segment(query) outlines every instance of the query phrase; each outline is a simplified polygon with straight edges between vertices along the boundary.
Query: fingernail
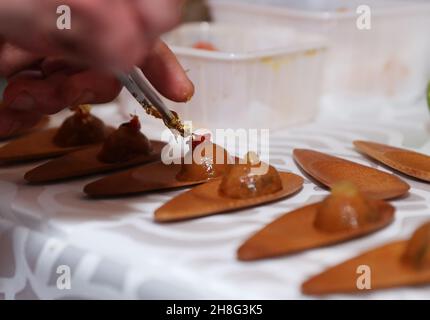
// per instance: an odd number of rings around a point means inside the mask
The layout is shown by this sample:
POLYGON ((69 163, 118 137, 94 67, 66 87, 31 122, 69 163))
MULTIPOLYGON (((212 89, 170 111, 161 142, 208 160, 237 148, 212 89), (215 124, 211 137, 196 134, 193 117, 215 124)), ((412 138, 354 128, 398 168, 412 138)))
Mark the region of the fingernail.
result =
POLYGON ((27 93, 25 92, 21 92, 8 106, 9 109, 20 111, 28 111, 34 109, 35 105, 35 101, 33 97, 27 93))
POLYGON ((189 83, 190 87, 186 92, 186 102, 189 102, 193 97, 195 92, 195 88, 193 83, 189 80, 189 83))
POLYGON ((84 90, 81 94, 78 99, 76 99, 73 106, 80 105, 80 104, 93 103, 96 97, 94 93, 89 90, 84 90))
POLYGON ((192 99, 193 95, 194 94, 189 94, 185 93, 186 99, 187 100, 184 102, 188 102, 192 99))

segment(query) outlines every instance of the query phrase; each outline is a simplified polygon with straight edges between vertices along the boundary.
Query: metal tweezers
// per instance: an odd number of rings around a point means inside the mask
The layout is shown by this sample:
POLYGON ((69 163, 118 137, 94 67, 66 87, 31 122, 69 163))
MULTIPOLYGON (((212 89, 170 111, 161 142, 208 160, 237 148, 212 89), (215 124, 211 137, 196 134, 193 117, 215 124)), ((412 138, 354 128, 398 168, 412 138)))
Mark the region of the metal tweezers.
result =
POLYGON ((184 129, 183 125, 177 116, 169 109, 167 107, 150 85, 139 68, 135 66, 129 74, 122 72, 116 72, 116 75, 119 80, 124 86, 139 103, 144 108, 147 113, 153 115, 162 119, 165 124, 172 132, 176 136, 180 135, 184 136, 184 129))

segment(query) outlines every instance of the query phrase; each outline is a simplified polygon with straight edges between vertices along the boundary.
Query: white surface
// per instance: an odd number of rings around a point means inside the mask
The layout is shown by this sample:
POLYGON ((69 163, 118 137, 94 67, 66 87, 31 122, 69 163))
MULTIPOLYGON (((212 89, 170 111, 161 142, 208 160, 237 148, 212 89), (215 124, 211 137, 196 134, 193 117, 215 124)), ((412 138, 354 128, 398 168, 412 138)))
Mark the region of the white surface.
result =
POLYGON ((308 121, 315 116, 320 96, 321 75, 324 52, 321 40, 315 37, 280 27, 253 28, 228 25, 214 25, 203 23, 182 26, 164 38, 177 55, 188 75, 195 85, 195 95, 185 108, 168 102, 184 119, 193 121, 194 127, 211 129, 220 128, 265 128, 274 129, 308 121), (191 48, 197 41, 209 41, 221 52, 211 52, 191 48), (232 116, 232 110, 240 116, 232 116))
MULTIPOLYGON (((0 169, 0 247, 2 254, 0 261, 0 297, 18 298, 199 298, 278 299, 307 298, 299 292, 300 284, 308 277, 360 252, 392 240, 406 237, 422 222, 429 219, 430 185, 407 178, 412 187, 409 197, 392 202, 397 210, 395 223, 376 234, 335 246, 313 250, 292 256, 252 263, 242 263, 235 260, 235 252, 239 245, 254 232, 283 213, 323 197, 328 193, 306 180, 303 191, 291 198, 266 206, 184 222, 169 224, 155 224, 152 219, 153 210, 182 191, 159 193, 119 199, 90 201, 82 196, 82 187, 96 177, 43 186, 27 186, 21 177, 33 164, 0 169), (71 265, 73 275, 71 291, 61 291, 56 288, 56 267, 61 264, 71 265)), ((280 169, 301 174, 291 158, 292 149, 297 147, 316 149, 386 170, 369 161, 353 150, 351 141, 355 139, 368 139, 410 148, 430 153, 429 134, 429 115, 423 102, 417 106, 406 105, 399 109, 387 106, 352 108, 345 104, 342 109, 326 107, 316 121, 307 125, 271 132, 271 162, 280 169)), ((327 298, 400 299, 420 298, 429 299, 430 286, 389 290, 353 296, 348 295, 334 296, 327 298)), ((115 108, 97 108, 104 119, 118 125, 115 108)))
POLYGON ((327 53, 323 92, 335 99, 342 100, 346 97, 352 99, 368 97, 398 103, 414 101, 422 93, 430 75, 430 39, 426 30, 430 30, 430 2, 381 0, 357 1, 327 0, 323 1, 271 0, 209 0, 215 21, 256 25, 271 25, 291 27, 300 30, 317 33, 327 38, 330 48, 327 53), (368 4, 371 9, 371 30, 359 30, 356 26, 357 16, 356 12, 357 5, 368 4), (346 11, 335 11, 346 7, 346 11))

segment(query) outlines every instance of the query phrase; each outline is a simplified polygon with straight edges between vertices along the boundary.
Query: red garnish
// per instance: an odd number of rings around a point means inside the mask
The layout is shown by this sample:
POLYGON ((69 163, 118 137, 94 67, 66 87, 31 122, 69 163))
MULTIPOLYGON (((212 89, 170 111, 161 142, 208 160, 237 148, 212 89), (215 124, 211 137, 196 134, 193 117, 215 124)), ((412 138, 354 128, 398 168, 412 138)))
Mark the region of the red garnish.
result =
POLYGON ((141 127, 140 120, 139 122, 139 117, 137 115, 133 115, 131 120, 129 121, 128 126, 133 129, 137 131, 140 131, 141 127))
POLYGON ((219 51, 215 46, 208 42, 202 41, 197 41, 193 46, 193 48, 198 49, 206 50, 209 51, 219 51))
POLYGON ((191 147, 193 151, 197 146, 206 141, 210 141, 211 137, 210 133, 205 133, 207 134, 201 135, 193 134, 191 140, 191 147))

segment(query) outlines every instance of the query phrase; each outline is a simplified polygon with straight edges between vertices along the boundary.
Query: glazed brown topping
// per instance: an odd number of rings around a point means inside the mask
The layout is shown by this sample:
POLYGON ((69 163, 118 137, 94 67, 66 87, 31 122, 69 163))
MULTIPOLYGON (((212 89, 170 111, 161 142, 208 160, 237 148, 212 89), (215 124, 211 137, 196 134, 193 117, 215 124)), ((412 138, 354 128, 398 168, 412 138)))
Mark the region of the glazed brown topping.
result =
POLYGON ((74 109, 74 114, 66 119, 58 130, 54 138, 54 143, 61 147, 72 147, 90 144, 101 143, 106 137, 106 129, 103 122, 98 118, 90 114, 89 106, 86 105, 80 106, 74 109))
POLYGON ((103 162, 110 163, 114 163, 127 161, 141 155, 148 155, 152 150, 151 144, 147 137, 140 132, 140 123, 137 116, 133 116, 133 118, 127 123, 122 124, 119 128, 108 137, 104 143, 102 149, 98 155, 98 159, 103 162))
POLYGON ((180 172, 178 173, 177 178, 180 181, 199 181, 206 180, 218 177, 225 173, 230 162, 230 156, 226 150, 210 141, 210 135, 199 136, 200 139, 196 138, 191 141, 191 148, 184 157, 180 172))
POLYGON ((333 186, 331 194, 324 199, 320 205, 314 222, 315 227, 323 231, 334 232, 357 229, 367 224, 375 222, 380 218, 377 208, 358 190, 356 186, 348 182, 341 182, 333 186))
POLYGON ((417 229, 412 236, 407 245, 407 247, 403 257, 404 262, 412 266, 417 269, 430 269, 430 221, 417 229))
POLYGON ((261 196, 274 193, 282 189, 282 182, 277 170, 273 167, 261 162, 255 153, 249 153, 245 156, 246 164, 236 164, 229 167, 221 182, 219 189, 220 194, 228 197, 241 199, 250 198, 261 196))

